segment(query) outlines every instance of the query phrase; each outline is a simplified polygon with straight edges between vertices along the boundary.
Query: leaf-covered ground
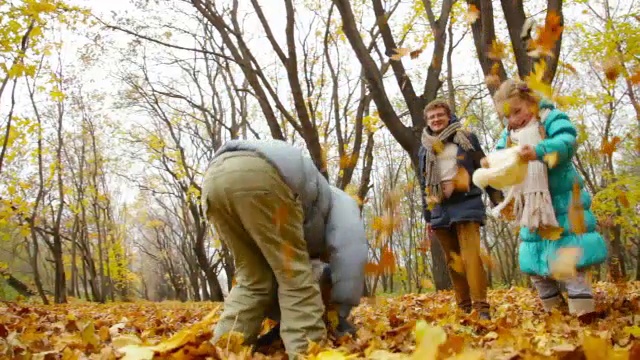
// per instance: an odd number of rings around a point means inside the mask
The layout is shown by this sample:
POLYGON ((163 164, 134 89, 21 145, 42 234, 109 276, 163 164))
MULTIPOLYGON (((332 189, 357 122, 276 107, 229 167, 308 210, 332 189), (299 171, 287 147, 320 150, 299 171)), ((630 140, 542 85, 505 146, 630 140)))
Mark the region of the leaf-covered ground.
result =
MULTIPOLYGON (((343 359, 347 357, 377 359, 447 359, 640 359, 640 282, 617 285, 601 283, 595 285, 596 299, 601 316, 588 325, 560 312, 546 315, 532 290, 520 288, 490 291, 490 300, 493 306, 493 320, 488 322, 456 312, 451 293, 407 295, 395 298, 380 298, 365 302, 353 311, 354 323, 360 327, 357 340, 345 339, 333 341, 330 345, 312 347, 310 359, 343 359)), ((120 303, 104 305, 78 302, 70 304, 46 306, 0 302, 0 359, 145 359, 153 357, 160 359, 230 359, 249 358, 247 349, 238 344, 238 338, 225 339, 214 346, 208 340, 211 336, 210 329, 221 309, 220 304, 209 303, 147 302, 120 303)), ((283 349, 276 345, 267 351, 268 355, 254 353, 253 358, 284 358, 283 349)))

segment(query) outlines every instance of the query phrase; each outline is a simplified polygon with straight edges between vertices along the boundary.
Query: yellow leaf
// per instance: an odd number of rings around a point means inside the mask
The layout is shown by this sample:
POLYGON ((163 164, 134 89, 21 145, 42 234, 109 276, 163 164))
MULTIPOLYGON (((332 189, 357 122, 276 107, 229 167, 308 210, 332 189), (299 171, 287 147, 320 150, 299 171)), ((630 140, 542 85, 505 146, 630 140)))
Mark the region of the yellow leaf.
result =
POLYGON ((410 54, 411 50, 408 48, 396 48, 398 49, 393 49, 395 53, 395 54, 390 57, 392 60, 396 60, 397 61, 401 59, 403 57, 410 54))
POLYGON ((416 324, 415 331, 416 345, 417 343, 416 349, 412 355, 411 359, 422 360, 435 360, 438 354, 439 346, 445 342, 447 338, 446 332, 440 327, 429 326, 424 320, 419 320, 416 324))
POLYGON ((538 232, 539 236, 546 240, 550 240, 554 241, 560 239, 564 231, 564 228, 560 227, 546 226, 541 226, 538 230, 538 232))
POLYGON ((321 352, 316 355, 312 355, 306 359, 321 360, 338 360, 351 359, 357 357, 357 356, 353 354, 349 355, 344 354, 343 352, 335 349, 329 349, 331 350, 326 350, 321 352))
POLYGON ((422 279, 421 282, 421 286, 426 290, 431 290, 435 289, 434 285, 432 281, 428 279, 422 279))
POLYGON ((480 12, 478 8, 473 4, 469 4, 468 11, 465 13, 464 18, 467 23, 472 24, 476 22, 480 15, 480 12))
POLYGON ((582 249, 575 247, 560 248, 556 253, 556 258, 551 260, 550 265, 550 271, 552 276, 557 280, 566 280, 575 277, 577 273, 576 265, 582 253, 582 249))
POLYGON ((543 60, 535 63, 534 68, 531 74, 526 76, 525 80, 529 88, 539 93, 545 97, 549 99, 553 99, 553 90, 549 84, 545 83, 543 79, 546 68, 546 62, 543 60))
POLYGON ((80 335, 84 344, 89 345, 98 346, 100 341, 96 334, 94 324, 92 321, 88 321, 84 326, 81 326, 80 335))
POLYGON ((464 263, 461 257, 461 256, 454 252, 450 252, 451 260, 449 266, 455 271, 460 274, 463 274, 465 271, 464 263))
POLYGON ((557 164, 558 160, 558 156, 557 152, 553 152, 551 153, 545 154, 543 158, 544 162, 547 163, 548 167, 550 168, 554 168, 557 164))
POLYGON ((131 334, 126 334, 122 335, 119 335, 116 337, 112 339, 111 343, 114 348, 119 349, 129 345, 141 345, 142 341, 135 335, 131 334))
POLYGON ((191 341, 194 341, 199 332, 208 328, 213 324, 218 312, 219 305, 199 322, 189 327, 184 328, 165 341, 153 346, 128 345, 118 350, 126 355, 120 360, 143 360, 152 359, 155 352, 163 354, 179 348, 191 341))
POLYGON ((606 77, 610 81, 615 81, 620 74, 621 68, 621 64, 619 60, 614 53, 606 57, 602 62, 602 65, 601 65, 606 77))
POLYGON ((586 228, 584 210, 581 200, 581 195, 580 186, 578 181, 574 181, 571 197, 571 201, 568 213, 569 222, 570 224, 571 230, 574 234, 578 235, 582 234, 586 232, 586 228))
POLYGON ((444 144, 440 139, 436 139, 433 143, 432 147, 433 151, 436 155, 440 153, 444 150, 444 144))
POLYGON ((488 52, 487 55, 490 59, 498 61, 505 57, 505 44, 501 42, 496 39, 494 39, 492 43, 491 47, 488 52))

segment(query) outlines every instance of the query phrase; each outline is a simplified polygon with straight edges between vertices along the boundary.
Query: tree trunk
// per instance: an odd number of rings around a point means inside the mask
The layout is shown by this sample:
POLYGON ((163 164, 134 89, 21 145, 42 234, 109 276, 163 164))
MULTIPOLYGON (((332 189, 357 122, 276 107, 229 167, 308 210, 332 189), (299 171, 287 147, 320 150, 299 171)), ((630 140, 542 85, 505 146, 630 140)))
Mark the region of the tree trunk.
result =
POLYGON ((55 265, 55 282, 54 301, 59 304, 66 303, 66 279, 64 267, 63 257, 62 240, 60 234, 55 234, 53 241, 54 242, 53 247, 54 251, 53 253, 55 265))

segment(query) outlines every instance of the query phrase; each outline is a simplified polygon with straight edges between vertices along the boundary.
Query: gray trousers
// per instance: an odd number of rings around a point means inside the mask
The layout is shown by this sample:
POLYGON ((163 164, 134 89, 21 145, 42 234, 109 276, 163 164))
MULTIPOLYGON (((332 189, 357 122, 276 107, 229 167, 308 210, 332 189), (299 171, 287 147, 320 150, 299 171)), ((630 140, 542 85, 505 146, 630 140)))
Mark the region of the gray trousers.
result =
MULTIPOLYGON (((562 282, 566 289, 568 294, 568 305, 570 313, 576 315, 580 315, 595 311, 595 304, 591 287, 583 272, 578 272, 576 277, 562 282)), ((560 283, 552 278, 537 276, 531 276, 531 280, 536 289, 546 311, 550 311, 554 308, 560 306, 564 301, 561 292, 560 283)))

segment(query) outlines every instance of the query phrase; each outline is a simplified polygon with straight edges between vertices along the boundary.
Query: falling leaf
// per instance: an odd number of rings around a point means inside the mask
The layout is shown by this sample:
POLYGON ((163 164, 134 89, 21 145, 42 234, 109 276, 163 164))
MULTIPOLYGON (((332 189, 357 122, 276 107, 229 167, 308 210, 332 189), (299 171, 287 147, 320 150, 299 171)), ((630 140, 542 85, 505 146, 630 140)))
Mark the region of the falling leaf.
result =
POLYGON ((335 330, 337 327, 339 323, 339 318, 338 313, 336 310, 332 310, 327 312, 327 317, 329 324, 331 327, 331 328, 335 330))
POLYGON ((485 83, 488 87, 493 88, 497 88, 500 86, 501 82, 500 78, 498 75, 492 74, 487 74, 489 75, 485 76, 485 83))
POLYGON ((603 60, 601 65, 606 77, 610 81, 615 81, 620 74, 622 65, 619 60, 615 55, 611 54, 604 59, 603 60))
POLYGON ((600 151, 601 151, 601 153, 607 156, 610 156, 615 152, 618 145, 621 141, 621 137, 615 136, 609 141, 607 138, 603 139, 600 151))
POLYGON ((487 269, 495 269, 495 264, 490 254, 488 254, 483 248, 480 253, 480 257, 483 264, 487 269))
POLYGON ((469 4, 468 11, 464 14, 464 19, 467 23, 472 24, 476 22, 480 15, 480 12, 478 8, 473 4, 469 4))
POLYGON ((365 268, 364 270, 366 275, 374 275, 379 273, 380 271, 380 266, 376 263, 372 262, 368 262, 365 264, 365 268))
POLYGON ((545 154, 543 157, 544 162, 547 164, 550 169, 554 168, 557 165, 558 161, 558 153, 556 152, 550 152, 552 153, 545 154))
POLYGON ((410 57, 411 59, 415 59, 419 57, 422 53, 424 50, 424 48, 419 48, 421 49, 417 49, 410 52, 410 57))
POLYGON ((575 277, 577 273, 576 265, 582 254, 582 249, 575 247, 565 247, 557 250, 556 254, 556 258, 550 261, 550 271, 555 280, 566 280, 575 277))
POLYGON ((494 39, 488 52, 487 53, 488 58, 492 59, 493 60, 498 61, 505 57, 505 48, 506 48, 505 44, 500 41, 496 39, 494 39))
POLYGON ((637 66, 633 74, 630 76, 629 80, 630 80, 632 84, 639 84, 640 82, 640 66, 637 66))
POLYGON ((528 42, 528 55, 537 58, 544 56, 553 56, 553 50, 563 31, 563 27, 561 24, 561 18, 556 11, 549 11, 546 17, 544 27, 537 26, 538 35, 528 42))
POLYGON ((445 342, 447 338, 447 334, 441 327, 428 325, 424 319, 416 322, 415 332, 416 344, 416 349, 411 358, 418 360, 436 360, 438 352, 439 346, 445 342))
POLYGON ((465 268, 463 260, 460 255, 454 252, 450 252, 450 255, 451 259, 449 263, 449 266, 456 272, 460 274, 464 274, 465 270, 465 268))
POLYGON ((384 247, 381 254, 379 266, 380 266, 380 270, 385 272, 392 273, 395 271, 395 267, 396 265, 395 261, 395 257, 390 247, 386 246, 387 247, 384 247))
POLYGON ((559 66, 560 65, 568 70, 575 75, 579 74, 578 73, 576 69, 571 64, 564 62, 559 62, 559 66))
POLYGON ((471 180, 469 174, 463 166, 459 166, 456 174, 452 180, 454 185, 454 189, 459 192, 465 192, 469 191, 470 187, 471 180))
POLYGON ((558 240, 561 238, 565 228, 553 226, 541 226, 538 230, 538 235, 542 238, 546 240, 551 240, 553 241, 558 240))
POLYGON ((422 279, 420 283, 422 288, 426 290, 431 290, 435 289, 435 287, 432 281, 428 279, 422 279))
POLYGON ((586 228, 584 210, 581 199, 581 191, 579 182, 576 180, 573 185, 571 196, 571 201, 568 213, 568 216, 571 229, 574 234, 578 235, 582 234, 586 232, 586 228))
POLYGON ((620 191, 617 197, 619 202, 621 206, 625 208, 629 208, 630 207, 630 203, 627 197, 627 195, 624 191, 620 191))
POLYGON ((397 61, 401 60, 401 58, 410 54, 411 50, 408 48, 396 48, 398 49, 393 49, 394 53, 390 58, 397 61))
POLYGON ((440 203, 440 198, 434 195, 428 195, 425 200, 427 205, 427 207, 431 212, 436 205, 440 203))
POLYGON ((544 76, 547 66, 545 61, 542 60, 535 63, 533 71, 524 78, 529 88, 537 92, 550 100, 553 96, 553 90, 549 84, 544 81, 544 76))
POLYGON ((432 147, 433 151, 436 155, 442 153, 440 152, 444 151, 444 143, 439 139, 435 139, 432 145, 432 147))

